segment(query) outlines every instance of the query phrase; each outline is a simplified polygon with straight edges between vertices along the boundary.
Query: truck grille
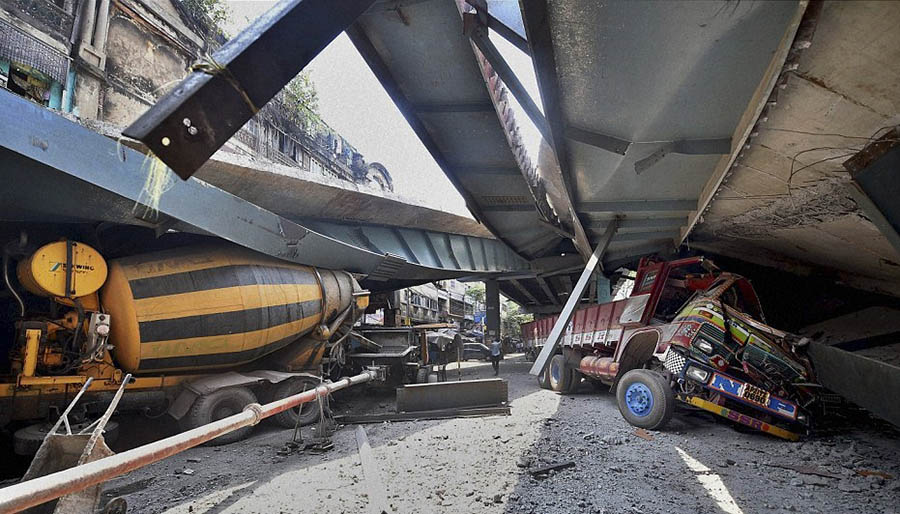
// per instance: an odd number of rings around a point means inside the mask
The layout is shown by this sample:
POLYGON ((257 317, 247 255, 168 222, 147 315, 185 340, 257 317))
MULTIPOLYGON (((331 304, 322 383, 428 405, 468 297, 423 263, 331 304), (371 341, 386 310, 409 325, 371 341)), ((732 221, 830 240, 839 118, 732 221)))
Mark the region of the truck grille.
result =
POLYGON ((709 341, 715 343, 722 344, 724 341, 724 333, 719 328, 714 325, 710 323, 703 323, 700 328, 698 335, 702 335, 709 341))

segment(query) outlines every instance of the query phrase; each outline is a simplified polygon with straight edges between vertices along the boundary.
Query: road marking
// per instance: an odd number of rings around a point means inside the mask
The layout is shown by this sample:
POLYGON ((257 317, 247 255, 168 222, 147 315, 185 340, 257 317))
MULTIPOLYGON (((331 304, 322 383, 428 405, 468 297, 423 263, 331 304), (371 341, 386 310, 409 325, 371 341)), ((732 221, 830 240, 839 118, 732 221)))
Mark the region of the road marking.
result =
POLYGON ((714 499, 721 510, 729 514, 743 514, 742 510, 736 503, 719 475, 715 473, 709 468, 692 457, 679 447, 675 447, 685 464, 695 473, 698 480, 706 490, 710 497, 714 499))

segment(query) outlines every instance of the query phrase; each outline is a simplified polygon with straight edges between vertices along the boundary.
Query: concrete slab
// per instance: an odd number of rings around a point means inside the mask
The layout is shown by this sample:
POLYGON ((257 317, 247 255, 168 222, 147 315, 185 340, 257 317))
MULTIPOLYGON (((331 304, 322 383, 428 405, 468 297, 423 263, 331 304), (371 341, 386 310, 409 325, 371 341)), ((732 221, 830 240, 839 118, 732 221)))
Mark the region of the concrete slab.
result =
POLYGON ((900 71, 894 63, 900 62, 900 4, 880 2, 827 3, 823 6, 814 35, 800 57, 797 69, 787 72, 774 104, 770 104, 756 131, 704 217, 690 238, 692 244, 715 248, 737 257, 778 266, 786 262, 814 267, 825 273, 837 272, 851 286, 883 291, 897 296, 900 292, 900 256, 858 207, 846 189, 850 178, 841 163, 861 149, 880 128, 900 121, 900 71))

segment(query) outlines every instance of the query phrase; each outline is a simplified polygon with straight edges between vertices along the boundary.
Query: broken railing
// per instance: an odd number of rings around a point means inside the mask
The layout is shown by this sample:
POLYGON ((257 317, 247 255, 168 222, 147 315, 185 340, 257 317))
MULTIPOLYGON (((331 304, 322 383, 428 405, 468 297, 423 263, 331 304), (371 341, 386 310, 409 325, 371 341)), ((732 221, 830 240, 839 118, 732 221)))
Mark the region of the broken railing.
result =
POLYGON ((17 512, 79 491, 163 459, 243 427, 255 425, 263 419, 327 395, 335 391, 379 378, 377 370, 367 370, 360 374, 330 383, 324 383, 315 388, 265 405, 253 404, 247 406, 242 412, 185 432, 105 458, 22 482, 0 490, 0 513, 17 512))

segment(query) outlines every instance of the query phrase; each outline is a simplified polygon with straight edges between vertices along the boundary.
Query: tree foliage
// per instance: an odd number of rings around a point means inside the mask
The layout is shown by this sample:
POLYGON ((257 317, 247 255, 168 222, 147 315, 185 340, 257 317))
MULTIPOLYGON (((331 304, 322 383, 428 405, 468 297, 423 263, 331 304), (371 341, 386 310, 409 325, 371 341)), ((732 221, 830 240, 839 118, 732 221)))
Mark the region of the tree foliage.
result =
POLYGON ((297 108, 297 113, 307 121, 309 125, 319 119, 319 115, 318 94, 314 83, 311 78, 309 71, 302 71, 289 82, 285 88, 291 97, 289 102, 295 102, 295 105, 290 106, 297 108))
POLYGON ((465 291, 465 295, 472 300, 477 303, 485 303, 485 287, 483 283, 476 283, 476 284, 469 286, 467 290, 465 291))
POLYGON ((503 322, 508 325, 509 331, 508 336, 513 337, 521 337, 521 324, 533 321, 533 314, 529 313, 523 313, 519 305, 513 302, 507 302, 507 311, 503 316, 503 322))
POLYGON ((230 15, 230 11, 226 0, 181 0, 182 4, 189 10, 194 13, 204 15, 218 27, 228 21, 230 15))

